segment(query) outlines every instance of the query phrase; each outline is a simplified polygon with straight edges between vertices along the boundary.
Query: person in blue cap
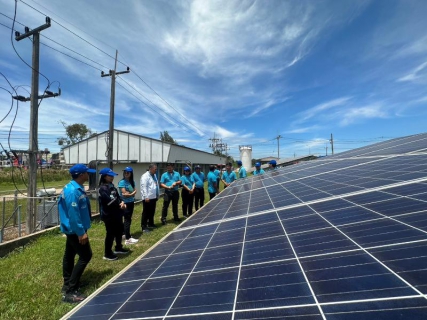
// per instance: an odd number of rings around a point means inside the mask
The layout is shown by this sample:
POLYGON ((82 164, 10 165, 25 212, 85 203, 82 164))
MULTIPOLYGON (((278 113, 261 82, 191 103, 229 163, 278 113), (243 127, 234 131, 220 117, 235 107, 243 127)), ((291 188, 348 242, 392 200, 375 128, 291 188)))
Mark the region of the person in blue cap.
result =
POLYGON ((58 200, 58 206, 60 221, 60 229, 66 236, 65 252, 63 258, 63 278, 64 282, 62 287, 63 301, 73 303, 83 301, 86 297, 79 292, 80 279, 87 265, 90 261, 92 257, 92 252, 87 232, 91 225, 91 209, 90 202, 86 194, 83 184, 89 180, 89 173, 96 173, 95 169, 89 169, 85 164, 76 164, 69 169, 72 179, 64 188, 58 200), (75 255, 79 256, 78 260, 75 265, 75 255))
POLYGON ((178 215, 179 190, 179 185, 183 182, 181 182, 179 173, 174 170, 174 163, 168 163, 166 167, 167 171, 162 174, 160 181, 160 187, 165 188, 164 196, 164 200, 162 210, 162 214, 161 221, 164 226, 166 223, 167 211, 170 203, 172 200, 172 210, 174 218, 174 221, 178 222, 181 221, 178 215))
POLYGON ((117 254, 126 254, 130 251, 122 246, 122 236, 124 228, 123 223, 123 210, 126 209, 126 205, 122 200, 117 189, 115 188, 113 183, 114 177, 118 175, 109 168, 104 168, 99 171, 100 176, 99 187, 99 196, 98 198, 100 206, 101 218, 105 225, 106 231, 106 235, 104 245, 104 255, 103 259, 111 261, 118 259, 117 254), (112 250, 114 239, 116 243, 114 253, 112 250))
POLYGON ((194 179, 191 174, 191 170, 190 167, 186 166, 185 168, 184 166, 184 173, 181 177, 182 185, 182 190, 181 194, 182 202, 182 212, 184 217, 192 216, 192 212, 194 197, 195 183, 194 179))
POLYGON ((239 160, 235 163, 237 163, 238 169, 238 173, 239 179, 242 178, 246 178, 247 176, 246 170, 242 165, 242 161, 239 160))
POLYGON ((261 164, 262 163, 259 162, 255 163, 255 168, 256 168, 254 172, 253 171, 253 175, 265 174, 264 173, 266 172, 262 169, 261 168, 261 164))
POLYGON ((205 194, 204 193, 204 188, 205 176, 201 169, 200 165, 196 165, 195 167, 195 171, 192 175, 193 178, 195 182, 194 201, 195 199, 195 209, 196 211, 204 205, 205 194))
POLYGON ((133 172, 133 167, 126 167, 123 171, 123 177, 118 184, 118 188, 120 196, 123 200, 127 207, 124 210, 124 224, 125 244, 128 245, 134 244, 138 242, 138 240, 131 237, 130 230, 134 208, 135 195, 136 193, 135 184, 133 172))
POLYGON ((210 171, 207 176, 208 186, 208 191, 210 198, 210 200, 213 199, 218 192, 217 179, 215 173, 214 175, 215 166, 213 165, 211 165, 209 169, 210 169, 210 171))
POLYGON ((271 170, 275 170, 276 168, 277 163, 276 160, 270 160, 268 164, 269 164, 270 171, 271 170))

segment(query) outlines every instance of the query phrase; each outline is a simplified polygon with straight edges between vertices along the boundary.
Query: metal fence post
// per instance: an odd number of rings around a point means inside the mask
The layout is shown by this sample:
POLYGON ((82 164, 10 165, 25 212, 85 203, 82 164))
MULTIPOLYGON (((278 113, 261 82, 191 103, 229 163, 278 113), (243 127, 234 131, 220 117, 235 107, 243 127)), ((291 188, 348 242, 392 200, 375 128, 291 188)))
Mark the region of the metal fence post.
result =
POLYGON ((18 208, 18 237, 21 237, 21 226, 22 228, 21 223, 21 205, 19 205, 18 208))
MULTIPOLYGON (((18 190, 15 190, 14 195, 14 207, 13 211, 14 213, 18 206, 18 190)), ((17 222, 17 218, 15 214, 13 220, 13 226, 16 226, 17 222)))

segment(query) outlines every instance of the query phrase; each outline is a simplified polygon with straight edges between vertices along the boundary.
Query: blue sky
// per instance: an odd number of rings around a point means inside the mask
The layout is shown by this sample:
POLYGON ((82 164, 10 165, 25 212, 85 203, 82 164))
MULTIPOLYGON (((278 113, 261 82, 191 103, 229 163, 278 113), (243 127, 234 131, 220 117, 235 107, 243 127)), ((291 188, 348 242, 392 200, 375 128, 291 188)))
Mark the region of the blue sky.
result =
MULTIPOLYGON (((252 145, 254 158, 278 155, 276 136, 280 135, 280 157, 292 157, 312 153, 322 155, 331 150, 328 140, 333 133, 336 153, 390 138, 425 132, 427 119, 427 2, 422 0, 330 1, 287 1, 283 0, 243 1, 171 1, 149 0, 142 1, 82 0, 66 1, 27 0, 17 2, 16 21, 32 28, 42 25, 46 15, 53 19, 51 28, 42 31, 41 42, 87 63, 91 67, 41 44, 40 72, 50 80, 52 92, 57 90, 59 80, 63 96, 43 100, 39 109, 39 149, 60 150, 55 139, 65 133, 60 121, 70 124, 82 122, 95 132, 109 130, 110 77, 100 78, 100 70, 113 69, 115 50, 119 50, 118 72, 130 66, 132 72, 118 77, 116 91, 115 128, 159 139, 160 131, 167 130, 180 144, 209 152, 209 140, 214 134, 229 145, 229 154, 239 159, 238 145, 252 145)), ((31 85, 31 69, 22 62, 12 47, 11 30, 15 4, 14 0, 0 0, 0 70, 14 86, 31 85)), ((20 102, 10 141, 12 149, 28 149, 29 116, 30 104, 20 102)), ((9 150, 7 137, 16 111, 16 103, 11 113, 0 125, 0 142, 9 150)), ((27 39, 12 43, 23 60, 31 64, 31 42, 27 39)), ((3 88, 0 92, 0 119, 5 116, 11 105, 10 95, 3 88)), ((40 76, 40 94, 49 83, 40 76)), ((19 94, 29 97, 26 86, 17 88, 19 94)), ((6 80, 0 76, 0 87, 10 90, 6 80)), ((25 28, 16 22, 15 29, 23 33, 25 28)))

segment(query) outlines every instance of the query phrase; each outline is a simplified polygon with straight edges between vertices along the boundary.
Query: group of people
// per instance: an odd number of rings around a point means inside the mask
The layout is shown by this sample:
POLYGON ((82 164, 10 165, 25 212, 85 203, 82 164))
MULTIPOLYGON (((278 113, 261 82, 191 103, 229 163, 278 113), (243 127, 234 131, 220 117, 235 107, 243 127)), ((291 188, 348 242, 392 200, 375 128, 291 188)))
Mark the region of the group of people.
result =
MULTIPOLYGON (((204 185, 207 180, 208 192, 211 200, 219 193, 220 180, 226 189, 238 177, 244 179, 247 175, 246 170, 242 165, 242 161, 237 161, 238 168, 237 173, 232 170, 232 163, 227 163, 223 173, 214 165, 209 166, 209 172, 206 177, 199 165, 194 166, 194 173, 189 166, 184 167, 182 176, 174 169, 174 163, 168 163, 159 181, 157 177, 157 165, 150 164, 147 171, 140 178, 140 189, 143 208, 141 222, 142 233, 147 233, 155 228, 154 219, 156 204, 160 196, 159 187, 164 189, 161 223, 165 225, 169 206, 172 201, 173 220, 179 222, 178 212, 179 188, 182 187, 182 213, 185 218, 192 215, 194 206, 196 211, 204 205, 205 195, 204 185)), ((69 169, 72 179, 64 188, 58 200, 58 206, 61 230, 66 236, 66 242, 63 260, 63 275, 64 283, 62 288, 63 300, 67 302, 79 302, 86 298, 79 292, 81 276, 92 257, 92 253, 87 232, 91 225, 91 206, 83 185, 89 178, 89 173, 96 173, 96 170, 88 168, 85 164, 77 164, 69 169), (78 261, 74 263, 75 255, 79 256, 78 261)), ((132 167, 126 167, 123 171, 123 176, 118 185, 118 189, 114 186, 113 181, 118 174, 109 168, 104 168, 99 171, 98 199, 100 206, 100 214, 106 230, 103 259, 111 261, 118 259, 118 255, 126 254, 130 251, 122 245, 123 236, 127 246, 137 243, 138 239, 133 238, 130 232, 135 200, 136 189, 132 167)), ((263 174, 264 170, 260 169, 260 163, 256 163, 254 175, 263 174)), ((276 162, 272 159, 269 166, 276 168, 276 162)))

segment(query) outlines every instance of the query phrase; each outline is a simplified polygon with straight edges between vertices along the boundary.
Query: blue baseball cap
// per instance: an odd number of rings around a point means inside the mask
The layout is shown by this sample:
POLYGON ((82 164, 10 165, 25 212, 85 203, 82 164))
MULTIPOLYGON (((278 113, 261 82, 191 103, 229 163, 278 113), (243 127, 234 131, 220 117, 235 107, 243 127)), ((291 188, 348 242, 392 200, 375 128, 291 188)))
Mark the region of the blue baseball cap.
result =
POLYGON ((129 172, 133 172, 133 171, 132 167, 126 167, 123 171, 129 172))
POLYGON ((69 169, 69 171, 71 175, 75 175, 84 173, 88 172, 89 173, 96 173, 96 170, 94 169, 89 169, 86 165, 82 164, 77 164, 73 166, 69 169))
POLYGON ((196 165, 195 168, 196 169, 201 169, 201 166, 200 165, 196 165))
POLYGON ((113 176, 113 177, 118 175, 118 174, 114 172, 109 168, 104 168, 100 170, 99 173, 99 174, 104 175, 106 175, 113 176))
POLYGON ((260 167, 261 166, 260 162, 256 162, 258 163, 255 163, 255 167, 260 167))
POLYGON ((237 165, 242 165, 242 161, 239 160, 235 163, 237 163, 237 165))
POLYGON ((271 160, 269 163, 269 164, 274 165, 276 165, 276 160, 271 160))
POLYGON ((184 171, 191 171, 190 167, 186 166, 185 168, 184 166, 184 171))

